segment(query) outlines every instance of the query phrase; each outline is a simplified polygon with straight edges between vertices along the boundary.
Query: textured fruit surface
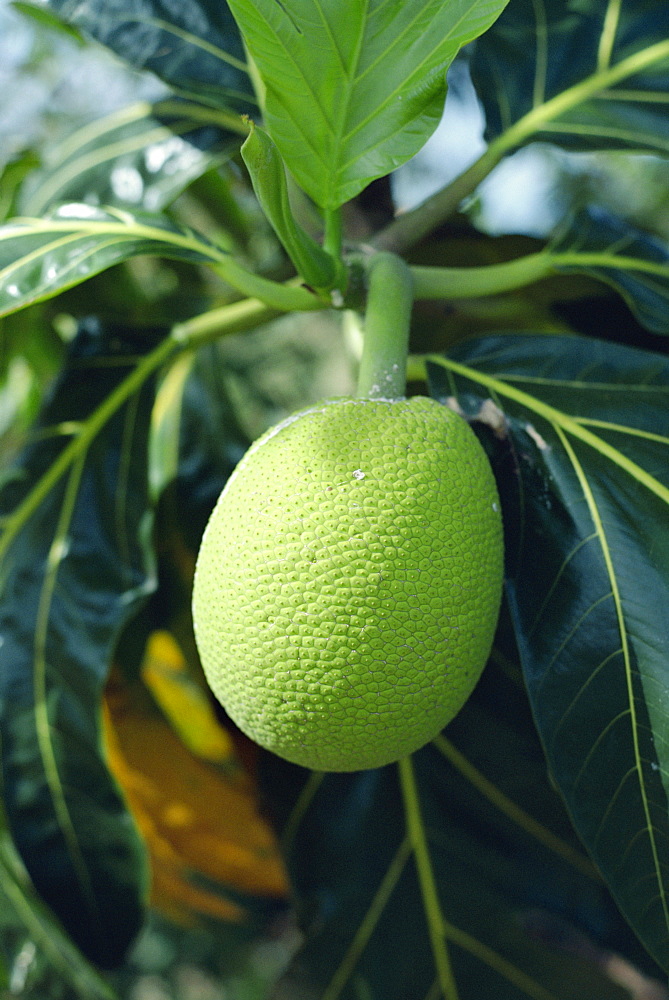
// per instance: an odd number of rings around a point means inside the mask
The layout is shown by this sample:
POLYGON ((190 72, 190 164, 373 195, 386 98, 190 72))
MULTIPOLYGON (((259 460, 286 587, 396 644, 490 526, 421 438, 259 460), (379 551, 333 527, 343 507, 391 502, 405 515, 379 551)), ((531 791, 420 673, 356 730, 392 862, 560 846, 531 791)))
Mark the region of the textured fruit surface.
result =
POLYGON ((251 447, 226 485, 206 529, 196 567, 193 608, 197 643, 208 682, 233 721, 251 738, 286 759, 318 770, 349 771, 381 766, 421 747, 451 720, 472 692, 490 652, 501 597, 503 546, 499 503, 492 472, 482 447, 464 420, 432 399, 393 400, 335 399, 296 414, 270 430, 251 447))

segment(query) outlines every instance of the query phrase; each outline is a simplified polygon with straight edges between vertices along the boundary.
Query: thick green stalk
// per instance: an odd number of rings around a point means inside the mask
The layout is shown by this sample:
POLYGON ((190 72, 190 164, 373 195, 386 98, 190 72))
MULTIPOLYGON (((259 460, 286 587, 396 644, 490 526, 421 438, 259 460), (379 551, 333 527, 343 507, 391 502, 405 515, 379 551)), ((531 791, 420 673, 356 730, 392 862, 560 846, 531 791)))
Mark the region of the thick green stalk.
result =
POLYGON ((411 271, 414 284, 414 295, 417 300, 449 300, 501 294, 520 288, 555 273, 554 260, 549 251, 542 251, 506 262, 479 267, 453 268, 440 267, 412 266, 411 271))
POLYGON ((337 261, 341 256, 342 244, 342 220, 341 209, 338 208, 326 211, 325 216, 325 230, 323 246, 326 251, 337 261))
POLYGON ((413 296, 413 282, 410 270, 402 259, 390 253, 381 253, 372 258, 367 270, 368 284, 367 304, 365 312, 363 348, 356 395, 360 398, 399 399, 404 396, 406 384, 406 367, 413 296))

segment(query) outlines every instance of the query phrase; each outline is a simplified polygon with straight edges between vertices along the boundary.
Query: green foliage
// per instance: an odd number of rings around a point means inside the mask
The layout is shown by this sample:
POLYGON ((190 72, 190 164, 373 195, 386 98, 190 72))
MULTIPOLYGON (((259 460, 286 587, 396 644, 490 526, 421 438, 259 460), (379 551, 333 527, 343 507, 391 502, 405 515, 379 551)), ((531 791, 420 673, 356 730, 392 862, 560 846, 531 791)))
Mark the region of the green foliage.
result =
POLYGON ((152 386, 148 381, 130 405, 119 409, 88 448, 82 448, 58 486, 49 490, 26 516, 21 505, 39 496, 42 475, 59 457, 67 440, 117 385, 128 363, 126 352, 142 346, 124 342, 115 330, 112 339, 93 327, 81 329, 64 370, 29 444, 6 473, 0 504, 5 520, 3 543, 3 582, 0 711, 6 721, 3 731, 4 805, 9 823, 37 890, 88 954, 105 967, 116 963, 140 926, 146 878, 142 846, 100 754, 99 702, 118 634, 153 584, 153 559, 147 545, 150 526, 146 453, 152 386))
POLYGON ((611 285, 621 296, 645 328, 657 333, 669 333, 669 254, 666 241, 659 239, 631 224, 600 210, 584 210, 573 219, 565 233, 558 238, 554 247, 553 265, 561 273, 587 273, 611 285))
POLYGON ((540 138, 572 149, 607 149, 626 148, 666 154, 669 148, 669 123, 666 113, 666 91, 669 78, 669 10, 649 0, 601 3, 597 0, 589 0, 576 4, 563 0, 514 0, 476 48, 472 65, 472 75, 486 112, 486 135, 490 140, 508 133, 518 144, 540 138))
POLYGON ((665 790, 667 740, 663 677, 667 658, 654 636, 668 604, 669 505, 669 367, 664 359, 625 347, 579 338, 551 338, 550 360, 540 337, 506 337, 474 342, 431 365, 433 390, 475 400, 477 376, 481 378, 478 405, 490 398, 504 414, 504 435, 519 476, 504 509, 524 511, 507 529, 507 590, 527 686, 552 776, 562 792, 575 825, 628 919, 660 963, 667 951, 668 931, 665 915, 665 849, 669 832, 665 790), (639 580, 645 581, 640 600, 639 580))
POLYGON ((133 210, 160 211, 194 180, 226 159, 230 150, 230 131, 245 134, 246 129, 237 116, 193 101, 165 100, 156 103, 140 102, 85 126, 48 150, 41 171, 34 172, 20 209, 27 215, 36 216, 61 202, 78 202, 111 206, 133 210))
POLYGON ((49 6, 65 21, 107 46, 136 68, 150 70, 167 83, 173 92, 187 99, 195 97, 204 104, 217 109, 230 108, 240 112, 252 112, 256 105, 246 66, 240 33, 227 5, 211 0, 196 0, 175 6, 164 0, 149 0, 139 11, 131 4, 111 8, 104 0, 94 0, 83 5, 74 0, 53 0, 49 6))
POLYGON ((371 180, 389 173, 416 153, 434 131, 441 116, 446 90, 446 71, 461 47, 486 30, 504 7, 507 0, 458 0, 445 4, 437 0, 422 0, 396 8, 380 0, 363 5, 354 0, 332 4, 301 1, 285 5, 270 1, 231 0, 231 6, 262 79, 264 120, 291 173, 316 204, 330 211, 359 193, 371 180))
MULTIPOLYGON (((0 834, 0 991, 33 998, 135 996, 128 950, 151 906, 198 919, 221 978, 248 966, 248 941, 284 940, 293 960, 274 967, 275 995, 377 1000, 606 1000, 669 995, 668 763, 669 470, 669 222, 661 189, 644 217, 631 187, 656 185, 669 150, 669 8, 655 0, 422 0, 405 4, 288 0, 116 1, 51 0, 46 8, 15 5, 40 41, 21 66, 22 78, 56 40, 72 62, 101 42, 131 67, 161 80, 159 95, 96 117, 94 109, 64 139, 55 128, 30 129, 0 164, 0 428, 4 470, 0 484, 0 729, 3 824, 0 834), (487 450, 502 499, 506 545, 506 593, 491 662, 472 698, 443 734, 408 761, 353 775, 311 775, 247 744, 207 703, 189 617, 193 564, 207 516, 236 462, 258 432, 309 401, 354 392, 365 309, 374 362, 382 359, 386 328, 405 323, 397 302, 413 297, 408 386, 464 413, 487 450), (394 216, 386 178, 423 148, 441 118, 448 67, 455 58, 470 69, 490 145, 466 170, 414 209, 394 216), (566 166, 560 226, 534 239, 478 231, 469 213, 483 180, 536 139, 551 145, 566 166), (606 169, 629 194, 603 209, 592 201, 606 169), (401 293, 372 277, 384 259, 403 282, 401 293), (213 799, 223 802, 219 832, 209 841, 213 799), (289 909, 305 933, 301 948, 285 926, 289 909), (146 665, 157 634, 168 659, 146 665), (244 921, 234 932, 219 923, 223 916, 244 921), (592 169, 591 185, 573 184, 592 169)), ((249 973, 248 996, 267 996, 265 985, 249 973)))
POLYGON ((251 132, 241 148, 241 152, 259 202, 293 264, 309 286, 318 289, 330 290, 336 283, 337 269, 336 260, 319 245, 294 219, 290 206, 288 188, 283 163, 271 138, 260 128, 252 127, 251 132))

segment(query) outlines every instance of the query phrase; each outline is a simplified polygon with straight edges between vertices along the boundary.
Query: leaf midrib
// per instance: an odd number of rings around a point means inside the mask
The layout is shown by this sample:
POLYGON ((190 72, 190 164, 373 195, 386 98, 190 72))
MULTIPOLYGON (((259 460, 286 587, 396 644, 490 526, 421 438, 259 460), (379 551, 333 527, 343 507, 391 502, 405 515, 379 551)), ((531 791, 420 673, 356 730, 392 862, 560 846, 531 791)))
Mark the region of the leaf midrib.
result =
POLYGON ((669 927, 669 903, 664 888, 658 849, 643 772, 642 759, 639 745, 637 716, 634 698, 629 642, 626 629, 621 595, 608 540, 599 509, 584 470, 569 440, 569 434, 607 457, 661 499, 665 504, 669 505, 669 490, 647 472, 581 425, 574 419, 498 378, 486 375, 445 357, 429 356, 430 360, 519 403, 543 417, 553 426, 572 465, 584 495, 601 549, 611 587, 608 598, 613 598, 626 678, 628 708, 624 714, 629 714, 634 752, 634 766, 646 824, 645 831, 649 839, 656 881, 665 921, 665 927, 669 927))
POLYGON ((448 368, 470 380, 486 386, 501 396, 505 396, 543 417, 549 423, 574 437, 606 457, 669 506, 669 490, 653 476, 614 447, 582 425, 578 419, 570 416, 508 383, 499 377, 490 376, 457 362, 450 358, 437 355, 426 355, 426 361, 448 368))
MULTIPOLYGON (((630 650, 621 594, 607 535, 597 503, 584 470, 565 434, 558 427, 558 432, 567 455, 577 476, 597 533, 612 591, 625 671, 630 722, 634 752, 634 768, 642 802, 647 834, 650 843, 656 880, 664 916, 665 928, 669 928, 669 902, 665 891, 655 830, 650 811, 650 804, 643 772, 643 764, 639 742, 639 726, 633 686, 630 650)), ((608 805, 595 836, 596 843, 620 791, 631 770, 624 777, 608 805)), ((665 490, 669 501, 669 490, 665 490)), ((613 724, 614 720, 610 720, 609 727, 613 724)))

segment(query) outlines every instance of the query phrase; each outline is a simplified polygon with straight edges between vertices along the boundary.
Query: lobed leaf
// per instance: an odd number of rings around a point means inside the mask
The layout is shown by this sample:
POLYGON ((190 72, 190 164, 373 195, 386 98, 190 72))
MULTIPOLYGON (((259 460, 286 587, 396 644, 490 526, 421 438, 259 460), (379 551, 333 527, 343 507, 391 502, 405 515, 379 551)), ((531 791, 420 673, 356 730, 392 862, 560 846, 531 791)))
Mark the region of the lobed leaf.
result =
POLYGON ((472 76, 486 115, 486 136, 490 141, 506 133, 510 145, 541 139, 572 149, 628 149, 665 155, 669 154, 669 118, 666 111, 669 88, 669 7, 649 0, 583 0, 576 5, 570 0, 514 0, 497 22, 476 44, 471 64, 472 76))
POLYGON ((0 728, 4 803, 12 835, 35 886, 85 954, 102 967, 117 963, 142 923, 146 884, 145 851, 101 753, 100 714, 101 694, 118 634, 153 587, 153 565, 148 536, 150 525, 146 451, 153 392, 150 384, 111 416, 100 433, 28 517, 17 522, 16 508, 31 492, 64 447, 134 364, 137 347, 118 331, 103 332, 92 322, 83 325, 31 442, 6 475, 0 495, 5 531, 12 527, 11 542, 2 535, 2 585, 0 591, 0 728))
POLYGON ((470 415, 480 412, 483 402, 508 450, 499 478, 507 532, 507 591, 526 683, 552 777, 562 793, 574 823, 625 916, 657 963, 669 968, 669 715, 669 671, 663 623, 669 621, 669 362, 660 355, 584 338, 510 335, 477 340, 430 364, 431 391, 440 396, 457 397, 470 415))
POLYGON ((332 210, 356 195, 373 179, 387 174, 414 155, 428 139, 440 121, 446 92, 446 70, 461 47, 486 30, 505 6, 508 0, 415 0, 410 4, 392 4, 377 0, 362 5, 356 0, 321 0, 317 4, 306 0, 231 0, 230 6, 240 26, 265 88, 263 120, 290 173, 319 206, 332 210))

